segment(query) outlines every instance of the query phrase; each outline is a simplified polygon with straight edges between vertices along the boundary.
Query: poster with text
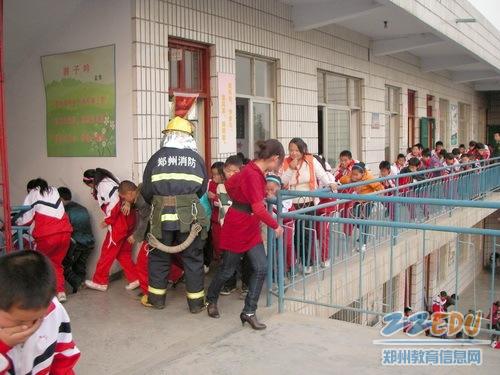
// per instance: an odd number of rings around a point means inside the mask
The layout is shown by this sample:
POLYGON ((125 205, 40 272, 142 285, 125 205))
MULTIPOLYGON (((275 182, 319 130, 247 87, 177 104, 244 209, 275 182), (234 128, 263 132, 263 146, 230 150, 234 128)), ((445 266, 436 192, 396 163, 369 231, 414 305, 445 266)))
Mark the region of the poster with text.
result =
POLYGON ((450 145, 453 146, 458 147, 458 128, 459 124, 458 117, 458 105, 456 104, 450 104, 451 129, 450 141, 450 145))
POLYGON ((235 74, 218 73, 218 113, 219 119, 218 123, 219 137, 219 154, 228 154, 236 152, 236 109, 235 86, 235 74))
POLYGON ((116 132, 115 53, 115 45, 100 47, 53 55, 43 56, 41 60, 46 96, 46 115, 47 153, 49 157, 116 157, 116 132))

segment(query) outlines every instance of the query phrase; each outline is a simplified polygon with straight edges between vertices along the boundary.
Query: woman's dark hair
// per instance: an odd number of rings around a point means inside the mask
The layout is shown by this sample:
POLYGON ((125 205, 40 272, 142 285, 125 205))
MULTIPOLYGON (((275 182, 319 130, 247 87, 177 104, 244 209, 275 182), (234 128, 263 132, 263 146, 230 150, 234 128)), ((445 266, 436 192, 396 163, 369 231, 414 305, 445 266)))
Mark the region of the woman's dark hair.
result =
POLYGON ((448 153, 445 155, 445 159, 447 160, 451 160, 455 159, 455 157, 453 153, 448 153))
POLYGON ((359 163, 355 163, 352 168, 352 171, 356 170, 362 173, 365 173, 366 171, 365 163, 361 162, 357 162, 359 163))
POLYGON ((476 146, 476 142, 474 141, 470 141, 469 143, 469 147, 471 148, 475 148, 476 146))
POLYGON ((465 145, 464 144, 460 144, 459 147, 460 148, 465 148, 465 145))
POLYGON ((406 158, 405 155, 400 153, 399 155, 398 153, 397 159, 404 158, 406 158))
POLYGON ((90 183, 93 183, 93 187, 92 194, 96 200, 97 198, 97 187, 104 178, 108 178, 114 181, 118 186, 120 183, 117 178, 109 171, 105 169, 99 168, 94 169, 89 169, 84 172, 83 177, 83 181, 86 185, 90 185, 90 183))
POLYGON ((298 149, 301 154, 305 155, 309 154, 308 149, 308 147, 304 140, 300 138, 293 138, 290 142, 289 144, 293 144, 297 146, 298 149))
POLYGON ((437 141, 435 144, 436 148, 438 146, 444 146, 443 142, 441 141, 437 141))
POLYGON ((453 148, 452 150, 452 154, 456 156, 456 155, 460 155, 460 151, 459 148, 453 148))
POLYGON ((211 165, 211 170, 216 169, 220 176, 224 179, 224 172, 223 170, 224 166, 224 162, 219 162, 221 161, 217 162, 216 162, 211 165))
POLYGON ((108 178, 112 180, 118 184, 120 183, 116 177, 109 171, 105 169, 101 168, 97 168, 95 169, 89 169, 85 171, 83 175, 84 177, 84 183, 86 183, 86 185, 88 180, 89 180, 97 187, 101 181, 105 178, 108 178))
POLYGON ((41 178, 36 178, 38 179, 33 179, 28 182, 27 185, 27 190, 29 191, 38 188, 40 192, 41 195, 45 195, 46 193, 50 192, 51 188, 48 185, 47 181, 41 178))
POLYGON ((257 159, 268 159, 274 156, 278 156, 280 161, 284 160, 285 152, 283 146, 278 140, 274 139, 269 139, 265 141, 261 141, 257 142, 257 146, 258 150, 256 154, 257 159))

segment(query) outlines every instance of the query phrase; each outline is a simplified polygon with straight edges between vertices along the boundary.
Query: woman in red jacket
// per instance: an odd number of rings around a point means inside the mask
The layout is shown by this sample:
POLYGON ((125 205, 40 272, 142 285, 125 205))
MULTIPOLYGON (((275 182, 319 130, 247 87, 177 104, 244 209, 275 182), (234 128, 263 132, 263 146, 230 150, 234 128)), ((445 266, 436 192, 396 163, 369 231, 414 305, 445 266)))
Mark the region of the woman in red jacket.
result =
POLYGON ((240 317, 242 324, 248 322, 253 329, 261 330, 267 327, 258 321, 255 314, 259 298, 267 272, 267 260, 260 229, 261 222, 274 229, 277 237, 283 235, 283 230, 267 211, 264 202, 266 195, 266 184, 265 173, 278 170, 284 160, 284 149, 279 141, 272 139, 258 143, 257 159, 247 165, 243 170, 226 181, 225 185, 228 193, 232 200, 232 205, 227 212, 221 234, 220 248, 225 250, 223 254, 223 263, 209 287, 207 295, 208 307, 208 315, 213 318, 220 318, 217 303, 219 295, 225 283, 234 273, 241 259, 242 253, 246 255, 251 264, 252 273, 250 276, 248 293, 245 300, 245 305, 240 317))
POLYGON ((38 178, 29 182, 27 186, 28 195, 22 205, 32 207, 18 220, 17 224, 22 225, 32 225, 31 233, 35 241, 36 250, 46 255, 50 260, 54 266, 57 282, 57 297, 60 302, 66 302, 65 286, 65 282, 62 262, 67 253, 71 239, 71 234, 73 230, 57 189, 53 187, 49 187, 46 181, 40 178, 38 178))

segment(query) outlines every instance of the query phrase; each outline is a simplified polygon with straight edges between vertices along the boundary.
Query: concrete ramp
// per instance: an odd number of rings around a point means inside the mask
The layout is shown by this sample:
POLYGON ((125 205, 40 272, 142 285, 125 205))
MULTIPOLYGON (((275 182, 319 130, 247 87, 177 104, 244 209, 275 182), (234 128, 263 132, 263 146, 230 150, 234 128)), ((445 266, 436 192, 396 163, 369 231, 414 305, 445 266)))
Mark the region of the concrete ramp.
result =
POLYGON ((75 339, 82 352, 82 358, 77 370, 78 375, 171 375, 279 374, 395 374, 403 371, 408 374, 446 373, 461 374, 496 374, 500 365, 500 351, 483 346, 483 365, 470 367, 381 367, 381 347, 372 344, 372 340, 381 339, 378 329, 332 320, 290 313, 275 315, 276 308, 259 310, 259 315, 268 326, 267 330, 260 332, 252 331, 248 326, 242 327, 238 316, 243 304, 237 293, 220 299, 221 320, 209 319, 206 314, 192 315, 188 313, 182 285, 169 293, 167 308, 161 311, 144 309, 132 295, 124 290, 123 280, 113 283, 107 293, 85 290, 70 298, 67 308, 71 316, 75 339))
POLYGON ((285 374, 289 375, 314 374, 401 374, 427 374, 431 371, 440 374, 469 374, 473 371, 477 374, 495 374, 500 364, 500 352, 489 347, 483 347, 483 365, 478 367, 435 367, 427 366, 389 367, 380 365, 382 346, 372 345, 372 340, 381 338, 378 329, 332 320, 327 320, 291 313, 280 314, 267 319, 268 329, 262 333, 241 329, 207 346, 199 347, 195 351, 173 361, 159 364, 157 369, 147 373, 153 375, 180 374, 285 374))

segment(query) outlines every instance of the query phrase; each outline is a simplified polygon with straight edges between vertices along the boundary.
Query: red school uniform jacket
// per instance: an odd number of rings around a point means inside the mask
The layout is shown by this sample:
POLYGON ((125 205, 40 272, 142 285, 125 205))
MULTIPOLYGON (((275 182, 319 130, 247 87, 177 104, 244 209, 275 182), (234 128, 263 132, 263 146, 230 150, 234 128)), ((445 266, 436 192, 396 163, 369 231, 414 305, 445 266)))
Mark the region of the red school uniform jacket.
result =
POLYGON ((220 249, 226 250, 237 253, 243 253, 263 242, 261 234, 260 221, 274 229, 278 228, 278 224, 267 211, 264 205, 266 181, 263 173, 254 162, 250 162, 241 172, 231 177, 225 184, 227 191, 233 202, 249 205, 252 209, 252 213, 243 212, 231 206, 226 214, 221 233, 220 249))
POLYGON ((18 225, 30 225, 34 223, 32 231, 32 236, 36 239, 60 233, 71 233, 73 229, 64 208, 62 201, 56 188, 51 187, 48 192, 42 195, 39 188, 31 190, 25 199, 23 205, 31 207, 18 221, 18 225))
POLYGON ((46 315, 41 325, 35 333, 22 345, 17 345, 11 348, 0 340, 0 375, 15 374, 50 375, 71 375, 75 374, 73 369, 77 362, 80 356, 80 352, 73 341, 69 317, 63 306, 54 298, 49 307, 46 315))
POLYGON ((97 200, 100 207, 105 215, 105 221, 108 225, 108 230, 114 243, 127 237, 132 234, 135 228, 136 218, 136 213, 134 209, 127 215, 123 215, 121 211, 121 201, 118 192, 118 184, 109 178, 106 178, 101 181, 97 187, 97 200))

